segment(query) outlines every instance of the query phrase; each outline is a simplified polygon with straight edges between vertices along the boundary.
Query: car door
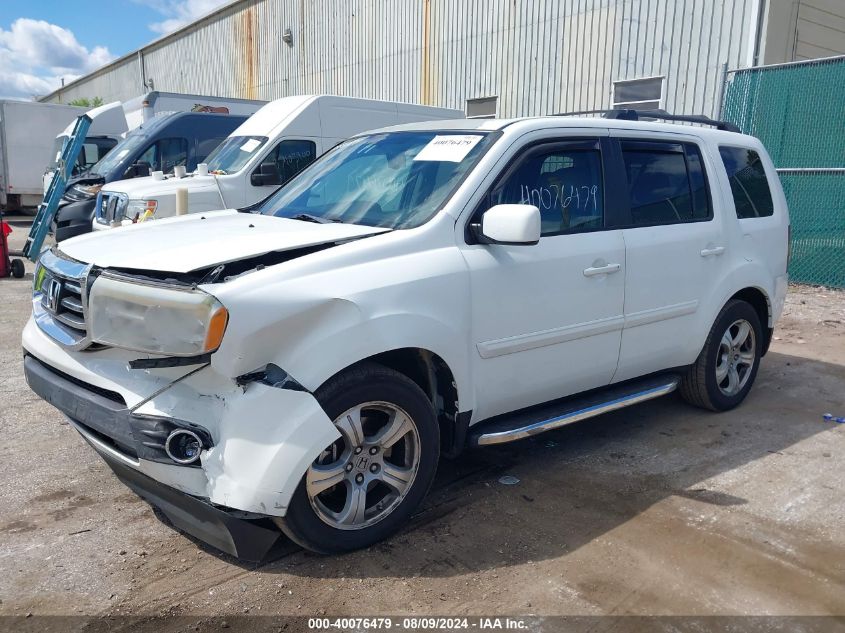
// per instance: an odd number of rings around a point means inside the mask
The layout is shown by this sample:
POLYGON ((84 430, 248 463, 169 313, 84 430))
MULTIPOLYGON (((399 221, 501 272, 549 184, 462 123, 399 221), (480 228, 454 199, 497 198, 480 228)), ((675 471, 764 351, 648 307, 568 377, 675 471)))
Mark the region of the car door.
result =
POLYGON ((693 362, 711 325, 709 307, 722 300, 717 294, 729 269, 725 253, 729 245, 725 240, 721 217, 713 212, 714 205, 707 175, 715 173, 715 167, 708 163, 707 152, 694 138, 676 135, 650 137, 632 132, 612 132, 618 139, 618 170, 625 175, 628 209, 622 232, 626 247, 625 327, 623 331, 619 362, 614 382, 693 362))
POLYGON ((606 223, 614 196, 602 161, 607 138, 596 138, 536 143, 522 149, 498 178, 469 221, 477 224, 483 212, 495 205, 509 203, 534 204, 541 212, 541 237, 537 245, 474 245, 470 233, 463 251, 470 275, 473 368, 477 408, 474 418, 481 419, 608 384, 616 368, 623 320, 624 277, 624 244, 621 230, 607 230, 606 223))

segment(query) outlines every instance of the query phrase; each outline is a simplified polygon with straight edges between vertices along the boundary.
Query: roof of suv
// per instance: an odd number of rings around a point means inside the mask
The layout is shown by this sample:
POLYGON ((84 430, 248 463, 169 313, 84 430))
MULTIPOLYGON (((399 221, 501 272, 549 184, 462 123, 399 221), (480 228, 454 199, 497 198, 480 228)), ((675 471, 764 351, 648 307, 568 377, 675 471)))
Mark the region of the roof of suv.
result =
POLYGON ((522 132, 534 129, 561 128, 594 128, 635 130, 674 133, 683 133, 705 138, 736 142, 744 138, 754 138, 738 133, 721 130, 701 125, 681 125, 677 123, 670 123, 647 121, 635 121, 594 117, 556 116, 543 116, 506 119, 463 119, 432 121, 405 124, 382 128, 376 131, 404 131, 437 130, 474 131, 500 130, 517 125, 522 132))

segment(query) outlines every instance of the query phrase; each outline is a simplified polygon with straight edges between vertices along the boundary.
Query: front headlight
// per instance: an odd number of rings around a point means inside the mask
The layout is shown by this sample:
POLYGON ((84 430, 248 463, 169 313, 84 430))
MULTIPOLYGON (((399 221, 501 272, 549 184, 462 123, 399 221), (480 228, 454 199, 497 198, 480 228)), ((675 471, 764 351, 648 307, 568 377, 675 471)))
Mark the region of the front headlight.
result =
POLYGON ((125 218, 135 221, 136 217, 140 222, 148 219, 154 215, 157 208, 157 200, 149 199, 151 200, 130 200, 128 203, 125 214, 125 218))
POLYGON ((104 273, 97 278, 88 291, 88 309, 89 331, 94 342, 138 351, 171 356, 193 356, 215 351, 221 343, 228 319, 228 311, 214 296, 197 289, 185 289, 129 281, 104 273))
POLYGON ((80 194, 86 197, 93 197, 100 191, 104 184, 95 184, 93 185, 74 185, 73 189, 80 194))

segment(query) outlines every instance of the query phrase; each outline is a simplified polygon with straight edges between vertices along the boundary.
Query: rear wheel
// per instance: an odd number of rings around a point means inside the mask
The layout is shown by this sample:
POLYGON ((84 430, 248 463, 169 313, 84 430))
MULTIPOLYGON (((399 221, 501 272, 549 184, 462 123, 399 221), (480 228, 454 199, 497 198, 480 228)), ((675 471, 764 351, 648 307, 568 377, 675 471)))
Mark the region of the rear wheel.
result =
POLYGON ((749 392, 758 371, 762 351, 763 337, 762 326, 756 311, 749 303, 739 300, 731 300, 721 311, 696 362, 683 377, 680 387, 681 396, 693 405, 716 411, 730 410, 740 404, 749 392))
POLYGON ((439 432, 433 407, 421 389, 404 375, 380 365, 366 364, 339 375, 314 393, 342 436, 325 449, 311 465, 296 489, 285 517, 278 520, 280 527, 293 540, 307 549, 321 553, 336 553, 364 547, 383 539, 400 528, 423 499, 433 480, 439 456, 439 432))

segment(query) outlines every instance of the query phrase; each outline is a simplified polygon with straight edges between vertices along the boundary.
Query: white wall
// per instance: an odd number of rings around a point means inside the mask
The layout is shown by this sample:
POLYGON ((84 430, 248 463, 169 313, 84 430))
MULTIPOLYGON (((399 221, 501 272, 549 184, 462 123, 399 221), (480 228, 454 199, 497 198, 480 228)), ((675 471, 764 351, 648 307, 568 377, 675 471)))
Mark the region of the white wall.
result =
MULTIPOLYGON (((666 77, 664 107, 678 112, 715 114, 723 62, 732 68, 747 65, 759 0, 697 0, 684 3, 672 0, 311 0, 241 0, 142 50, 144 75, 154 80, 155 90, 269 100, 290 94, 327 93, 425 103, 463 109, 467 98, 499 96, 498 116, 532 115, 609 106, 613 80, 661 75, 666 77), (293 31, 293 47, 281 41, 286 27, 293 31)), ((125 100, 143 93, 138 55, 132 54, 91 76, 78 80, 46 99, 67 101, 80 96, 125 100)))

